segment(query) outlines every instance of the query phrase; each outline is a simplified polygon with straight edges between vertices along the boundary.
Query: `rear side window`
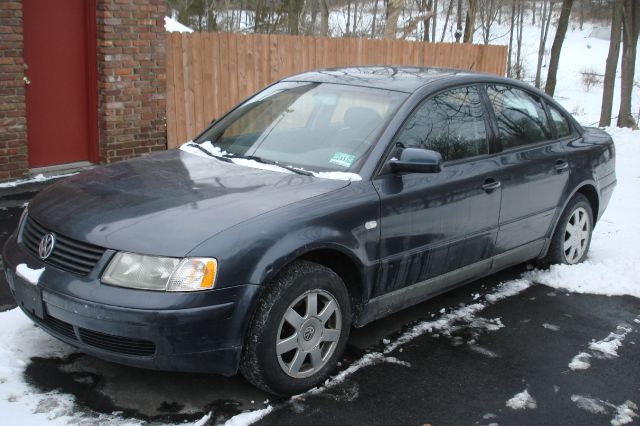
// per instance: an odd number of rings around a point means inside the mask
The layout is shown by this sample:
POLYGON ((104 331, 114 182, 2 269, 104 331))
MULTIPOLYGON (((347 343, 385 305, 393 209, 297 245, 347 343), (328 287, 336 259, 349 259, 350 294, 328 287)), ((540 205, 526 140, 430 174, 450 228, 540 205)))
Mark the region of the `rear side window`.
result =
POLYGON ((432 150, 439 152, 445 161, 471 157, 488 153, 487 137, 481 102, 478 90, 475 86, 470 86, 451 90, 438 94, 424 102, 411 117, 405 125, 396 142, 400 147, 409 148, 420 148, 432 150))
POLYGON ((551 139, 551 133, 545 112, 540 102, 522 90, 512 87, 501 85, 491 85, 487 87, 487 92, 495 113, 499 134, 500 141, 503 149, 507 149, 551 139))
POLYGON ((569 123, 565 116, 556 108, 551 105, 547 103, 547 106, 549 110, 551 120, 554 122, 557 133, 558 138, 566 137, 571 135, 572 131, 569 123))

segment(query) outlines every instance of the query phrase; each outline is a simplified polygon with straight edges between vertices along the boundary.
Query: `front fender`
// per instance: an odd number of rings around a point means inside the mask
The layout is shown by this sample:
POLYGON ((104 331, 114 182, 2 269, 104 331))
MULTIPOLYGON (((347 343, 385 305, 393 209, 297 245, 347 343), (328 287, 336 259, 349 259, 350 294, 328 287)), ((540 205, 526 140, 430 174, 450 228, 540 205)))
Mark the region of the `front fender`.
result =
POLYGON ((212 256, 217 258, 219 266, 216 286, 232 286, 240 283, 265 284, 285 266, 301 256, 315 250, 334 250, 348 257, 360 271, 364 279, 378 269, 380 228, 365 229, 365 222, 379 221, 380 209, 379 197, 370 182, 360 181, 336 191, 293 204, 256 217, 242 224, 226 230, 214 236, 190 252, 188 256, 212 256))

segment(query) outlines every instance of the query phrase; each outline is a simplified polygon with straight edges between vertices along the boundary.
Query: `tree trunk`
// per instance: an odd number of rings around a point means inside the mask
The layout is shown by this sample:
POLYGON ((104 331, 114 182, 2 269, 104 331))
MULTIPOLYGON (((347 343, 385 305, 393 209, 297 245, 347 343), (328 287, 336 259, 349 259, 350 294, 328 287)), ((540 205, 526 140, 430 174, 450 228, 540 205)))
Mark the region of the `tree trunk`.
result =
POLYGON ((440 42, 443 42, 445 37, 446 31, 448 25, 449 19, 453 9, 453 5, 455 0, 450 0, 446 15, 445 16, 445 22, 443 28, 441 37, 440 42))
POLYGON ((511 16, 510 25, 510 32, 508 52, 507 65, 507 76, 510 77, 512 76, 512 59, 513 41, 514 27, 515 23, 516 5, 516 0, 512 0, 511 16))
MULTIPOLYGON (((535 25, 536 21, 536 2, 537 1, 533 0, 532 5, 532 25, 536 26, 535 25)), ((541 27, 543 23, 544 22, 541 22, 541 27)), ((542 0, 543 2, 546 0, 542 0)))
POLYGON ((348 0, 347 3, 347 11, 346 30, 345 35, 348 36, 350 32, 351 11, 351 0, 348 0))
POLYGON ((523 77, 522 55, 521 54, 522 48, 522 44, 524 13, 524 9, 523 0, 519 0, 518 15, 518 26, 517 43, 516 66, 516 79, 522 79, 523 77))
POLYGON ((460 40, 462 36, 462 0, 458 0, 456 12, 457 14, 457 28, 455 34, 455 39, 457 43, 461 41, 460 40))
MULTIPOLYGON (((327 3, 327 0, 320 0, 321 14, 321 28, 320 35, 325 37, 328 36, 328 27, 329 15, 329 11, 327 3)), ((376 0, 376 4, 377 6, 377 2, 376 0)))
POLYGON ((622 10, 623 0, 615 0, 613 5, 609 51, 607 56, 605 74, 603 84, 603 94, 599 126, 603 127, 611 125, 612 108, 616 74, 620 49, 622 18, 622 10))
POLYGON ((353 17, 352 34, 354 35, 358 35, 356 34, 357 28, 358 8, 358 0, 354 0, 354 12, 353 17))
MULTIPOLYGON (((423 25, 423 41, 430 41, 430 30, 431 18, 425 17, 422 19, 423 25)), ((421 5, 422 6, 420 11, 422 15, 427 11, 433 11, 433 0, 422 0, 421 5)))
POLYGON ((540 15, 541 31, 539 47, 535 80, 535 87, 540 89, 541 83, 541 71, 546 45, 547 36, 552 14, 553 6, 553 1, 546 0, 542 0, 542 5, 543 9, 540 15), (549 3, 548 12, 547 9, 547 3, 549 3))
POLYGON ((624 0, 622 18, 623 38, 621 70, 621 95, 620 108, 617 123, 618 127, 637 127, 636 123, 631 113, 631 102, 634 79, 635 65, 638 38, 640 30, 640 5, 634 0, 624 0))
POLYGON ((545 91, 548 95, 553 96, 555 91, 557 73, 562 46, 565 37, 571 10, 573 4, 573 0, 563 0, 561 12, 553 44, 552 43, 551 54, 545 89, 545 91))
POLYGON ((432 8, 433 15, 431 21, 431 31, 432 29, 431 37, 431 41, 435 42, 436 40, 436 30, 437 18, 438 0, 434 0, 433 3, 433 10, 432 8))
POLYGON ((473 36, 474 32, 475 22, 477 7, 477 0, 469 0, 469 5, 466 16, 465 23, 464 39, 463 40, 464 43, 473 43, 473 36))
POLYGON ((387 11, 387 20, 384 33, 384 39, 396 39, 397 33, 397 24, 398 20, 403 4, 403 0, 388 0, 387 11))
POLYGON ((585 9, 584 0, 579 0, 580 2, 580 14, 579 29, 582 30, 583 30, 584 18, 585 9))
POLYGON ((288 30, 289 34, 294 35, 299 35, 299 17, 301 8, 299 4, 299 0, 289 0, 288 5, 288 30))
POLYGON ((375 38, 376 34, 376 22, 378 10, 378 1, 380 0, 374 0, 374 6, 372 22, 371 38, 375 38))

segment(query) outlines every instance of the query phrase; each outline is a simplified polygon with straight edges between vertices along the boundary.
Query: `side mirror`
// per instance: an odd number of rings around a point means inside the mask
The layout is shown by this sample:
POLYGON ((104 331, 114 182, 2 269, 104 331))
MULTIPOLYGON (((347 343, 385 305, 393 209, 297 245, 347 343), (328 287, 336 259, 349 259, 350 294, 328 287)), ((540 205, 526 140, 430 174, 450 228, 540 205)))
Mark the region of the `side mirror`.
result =
POLYGON ((389 162, 390 169, 395 173, 400 173, 404 172, 411 173, 438 173, 441 171, 441 167, 443 160, 441 154, 435 151, 416 148, 405 148, 401 153, 399 160, 393 160, 389 162))

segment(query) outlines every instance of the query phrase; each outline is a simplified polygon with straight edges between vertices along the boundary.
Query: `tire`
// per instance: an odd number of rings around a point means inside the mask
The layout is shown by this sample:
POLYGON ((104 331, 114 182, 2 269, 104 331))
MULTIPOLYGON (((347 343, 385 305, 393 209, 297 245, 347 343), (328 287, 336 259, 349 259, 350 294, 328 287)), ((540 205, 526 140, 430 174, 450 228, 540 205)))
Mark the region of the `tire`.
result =
POLYGON ((578 193, 570 200, 561 217, 556 227, 547 253, 545 257, 537 262, 540 267, 547 268, 553 264, 575 264, 583 262, 586 258, 590 245, 593 228, 593 213, 590 203, 584 195, 578 193))
POLYGON ((240 363, 240 370, 243 376, 256 387, 277 395, 291 395, 300 393, 323 382, 333 370, 344 351, 348 339, 351 323, 351 313, 348 292, 341 278, 329 268, 309 261, 296 261, 284 269, 266 288, 251 320, 240 363), (317 310, 312 308, 315 298, 317 310))

